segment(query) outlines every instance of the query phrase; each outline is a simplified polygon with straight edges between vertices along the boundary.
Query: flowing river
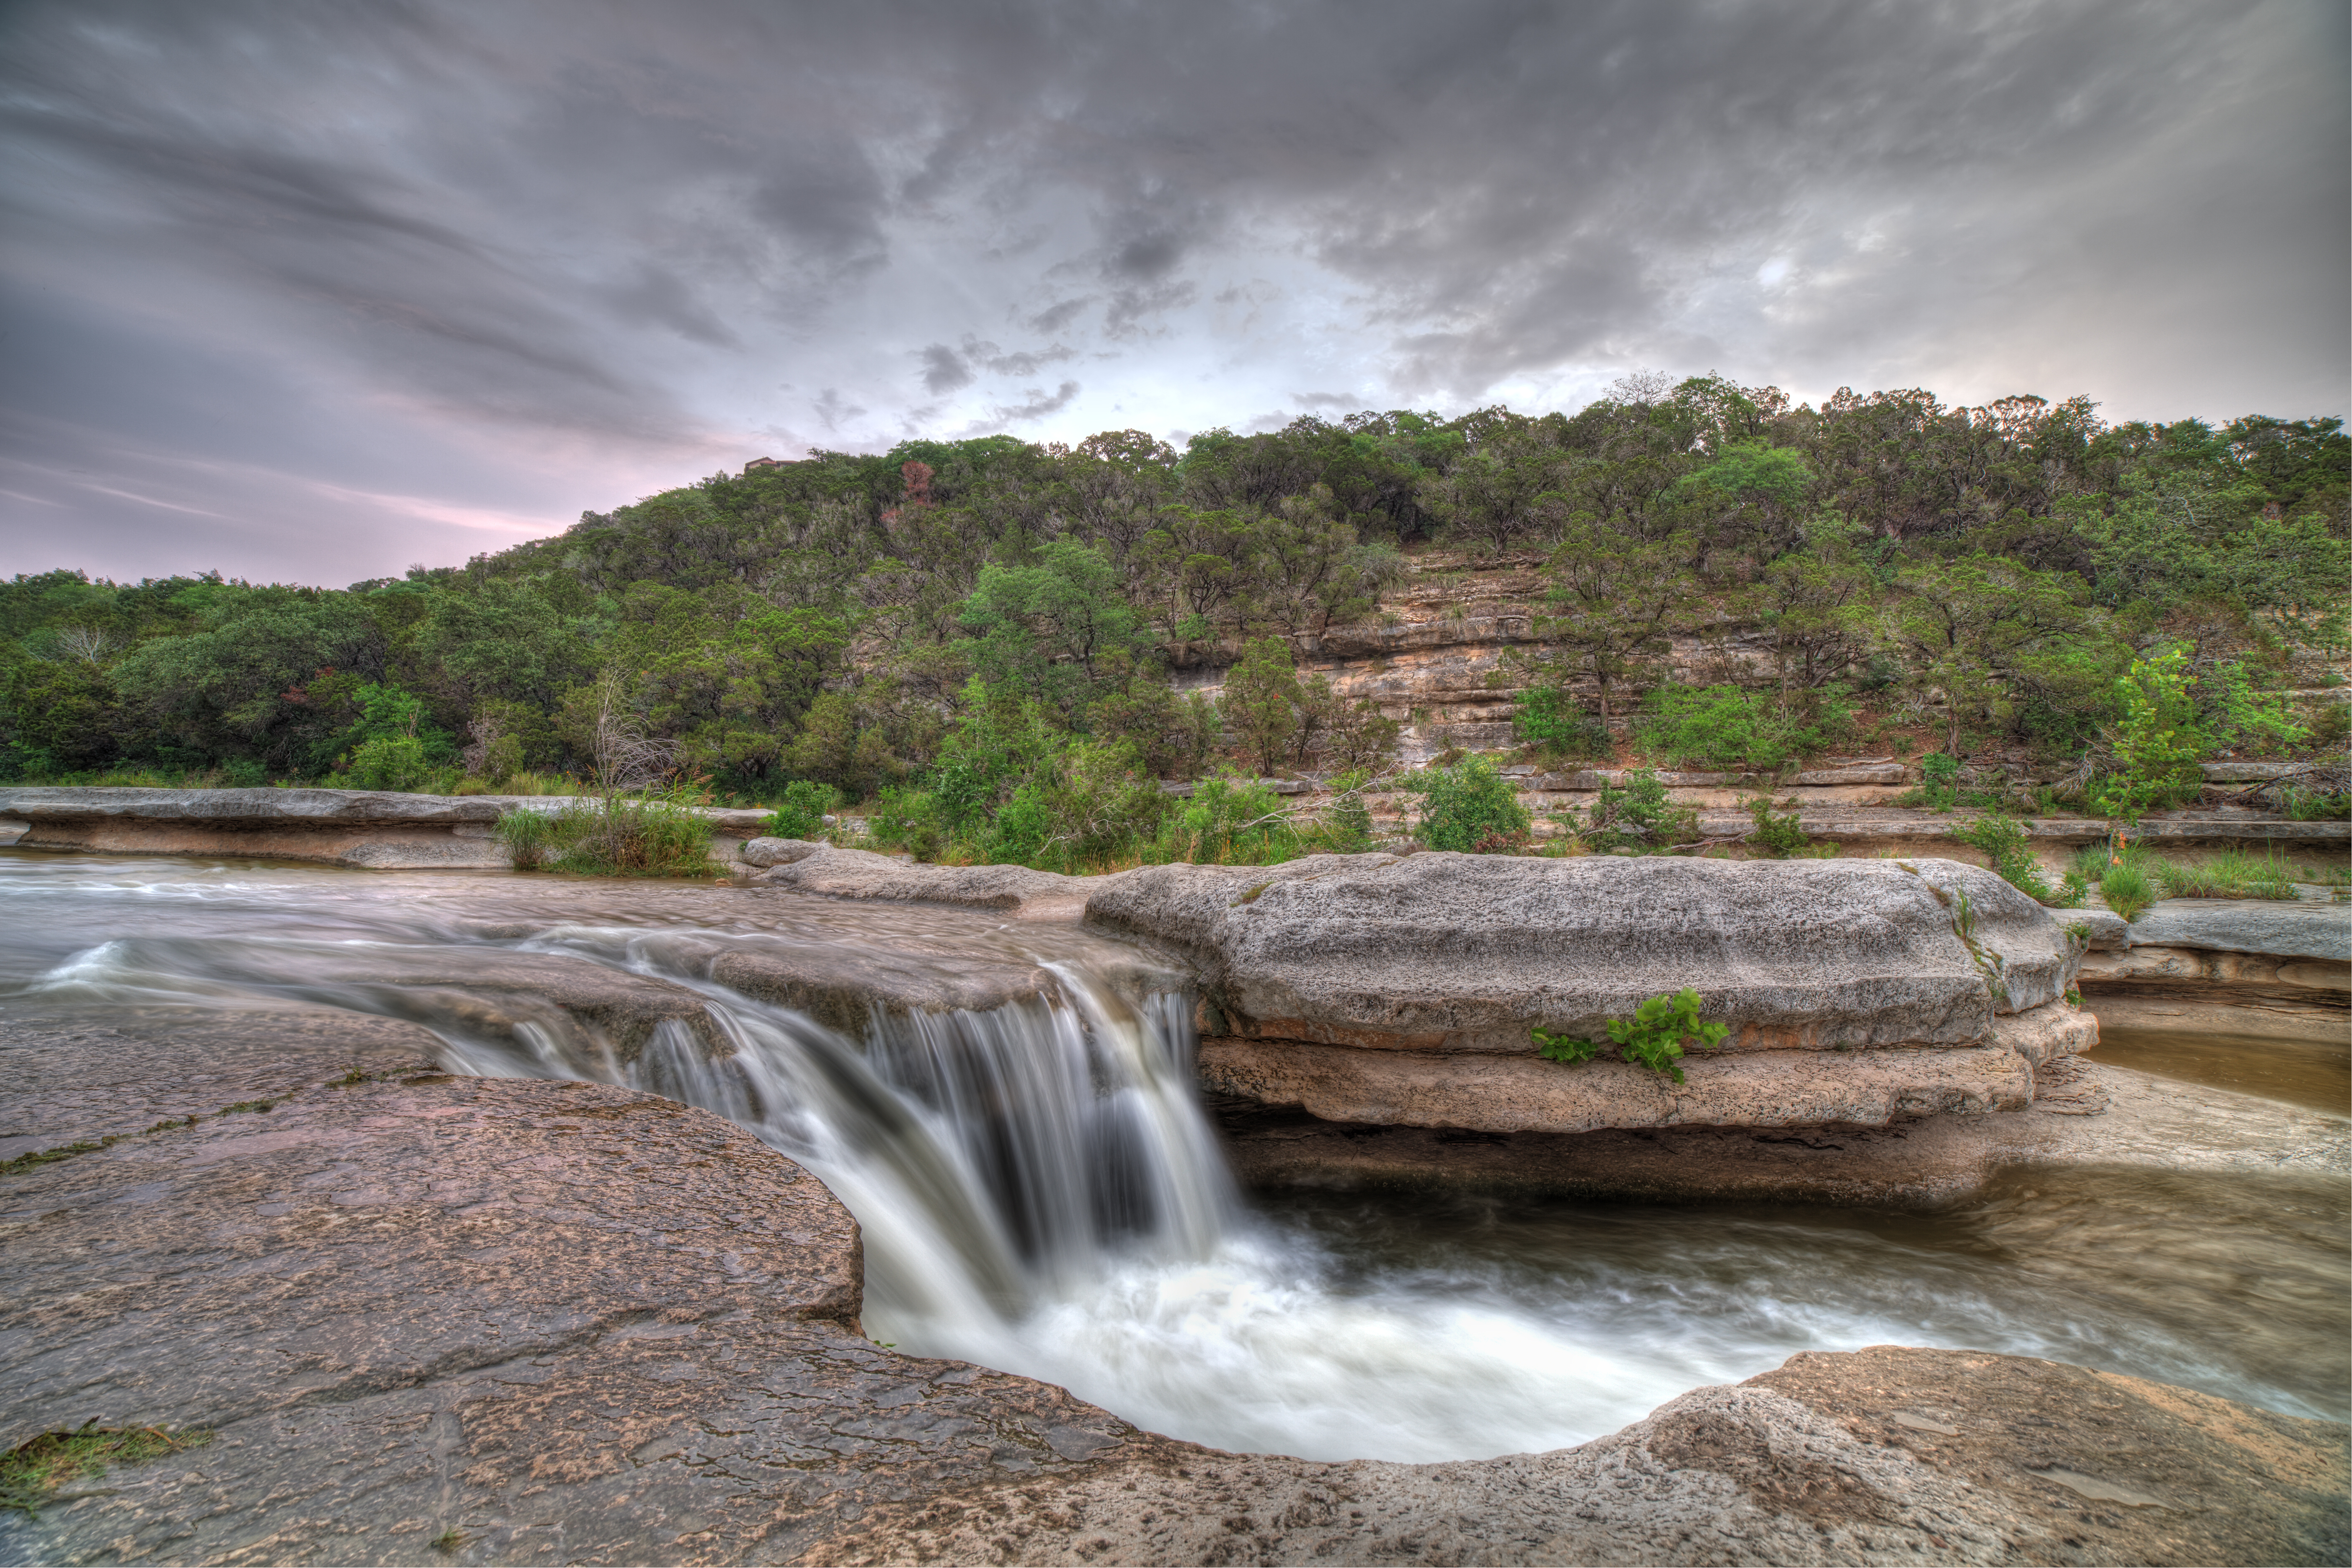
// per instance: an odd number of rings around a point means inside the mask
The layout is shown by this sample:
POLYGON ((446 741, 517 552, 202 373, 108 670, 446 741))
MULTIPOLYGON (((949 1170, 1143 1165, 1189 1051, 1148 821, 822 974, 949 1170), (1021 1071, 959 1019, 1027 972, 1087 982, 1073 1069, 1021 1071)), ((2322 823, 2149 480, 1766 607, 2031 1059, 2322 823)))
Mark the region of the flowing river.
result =
POLYGON ((845 903, 761 889, 466 873, 386 874, 253 862, 164 861, 0 851, 0 1008, 20 1020, 94 1020, 190 1008, 247 1010, 257 1037, 290 1009, 340 1008, 411 1020, 433 1031, 452 1072, 596 1079, 669 1095, 724 1114, 814 1171, 860 1219, 868 1257, 867 1332, 912 1353, 961 1358, 1054 1382, 1148 1428, 1230 1449, 1423 1461, 1558 1448, 1614 1430, 1689 1387, 1751 1376, 1796 1352, 1893 1342, 2036 1354, 2188 1385, 2290 1413, 2343 1420, 2352 1406, 2347 1206, 2341 1183, 2095 1170, 2018 1172, 1971 1200, 1928 1214, 1820 1206, 1671 1205, 1318 1192, 1252 1196, 1235 1191, 1192 1082, 1190 1007, 1182 977, 1101 936, 964 911, 845 903), (762 950, 949 973, 977 963, 1043 964, 1054 978, 1047 996, 992 1010, 874 1020, 860 1041, 711 979, 719 954, 762 950), (699 994, 698 1026, 666 1023, 626 1061, 573 1020, 488 984, 527 954, 667 981, 699 994))

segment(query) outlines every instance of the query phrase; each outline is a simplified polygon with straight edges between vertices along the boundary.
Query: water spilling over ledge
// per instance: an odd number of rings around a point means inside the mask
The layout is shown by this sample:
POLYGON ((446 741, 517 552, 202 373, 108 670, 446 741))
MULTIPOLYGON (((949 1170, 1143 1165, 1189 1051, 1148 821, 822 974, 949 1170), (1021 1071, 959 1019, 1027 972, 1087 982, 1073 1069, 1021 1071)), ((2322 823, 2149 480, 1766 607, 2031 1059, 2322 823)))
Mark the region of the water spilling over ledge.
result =
MULTIPOLYGON (((16 1016, 241 1019, 251 1035, 333 1010, 418 1025, 446 1068, 482 1077, 587 1078, 713 1110, 814 1171, 857 1216, 865 1237, 864 1326, 878 1341, 1047 1378, 1153 1428, 1235 1449, 1424 1460, 1550 1448, 1600 1436, 1692 1384, 1759 1373, 1792 1352, 1895 1342, 1981 1345, 2140 1371, 2308 1415, 2341 1415, 2347 1374, 2213 1329, 2245 1305, 2180 1277, 2116 1289, 2065 1268, 2064 1234, 2097 1215, 2134 1254, 2177 1255, 2212 1198, 2131 1205, 2134 1183, 2052 1179, 1870 1231, 1807 1209, 1656 1210, 1510 1201, 1450 1212, 1418 1200, 1243 1201, 1193 1084, 1191 976, 1129 946, 1080 931, 918 907, 875 909, 749 890, 556 883, 502 877, 400 880, 310 869, 6 860, 0 892, 34 938, 9 960, 16 1016), (2049 1204, 2074 1217, 2040 1229, 2013 1216, 2049 1204), (2164 1304, 2186 1289, 2198 1310, 2164 1304)), ((2326 1337, 2336 1255, 2252 1198, 2232 1244, 2311 1272, 2299 1306, 2271 1321, 2326 1337)))

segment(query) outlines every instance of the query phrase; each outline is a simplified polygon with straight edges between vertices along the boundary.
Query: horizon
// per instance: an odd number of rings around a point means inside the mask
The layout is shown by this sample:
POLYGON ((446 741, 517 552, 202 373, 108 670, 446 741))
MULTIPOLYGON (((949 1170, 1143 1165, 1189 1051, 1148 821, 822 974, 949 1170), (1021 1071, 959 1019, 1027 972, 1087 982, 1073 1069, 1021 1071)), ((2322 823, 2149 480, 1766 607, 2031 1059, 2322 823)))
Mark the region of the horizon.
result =
POLYGON ((1782 386, 1795 401, 1916 385, 1958 406, 2015 394, 2092 397, 2108 421, 2345 416, 2352 220, 2343 8, 2281 0, 2227 7, 2021 5, 1958 13, 1877 5, 1418 10, 1307 5, 1171 17, 905 5, 775 18, 757 7, 448 6, 183 9, 120 1, 15 6, 7 19, 10 236, 0 268, 7 368, 4 572, 355 583, 463 561, 751 460, 1001 433, 1040 443, 1134 426, 1168 439, 1370 409, 1574 411, 1647 366, 1782 386))

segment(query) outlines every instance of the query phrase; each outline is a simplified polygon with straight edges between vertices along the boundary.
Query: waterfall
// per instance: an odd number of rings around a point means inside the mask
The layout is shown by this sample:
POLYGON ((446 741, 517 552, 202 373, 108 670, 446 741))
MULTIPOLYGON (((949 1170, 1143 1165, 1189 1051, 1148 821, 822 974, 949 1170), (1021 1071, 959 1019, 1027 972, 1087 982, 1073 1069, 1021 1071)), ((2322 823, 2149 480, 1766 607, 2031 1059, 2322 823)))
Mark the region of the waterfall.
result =
POLYGON ((345 1008, 428 1027, 449 1070, 488 1076, 589 1079, 660 1094, 719 1113, 807 1166, 860 1220, 866 1253, 866 1331, 911 1354, 956 1358, 1055 1383, 1148 1428, 1229 1449, 1426 1462, 1554 1448, 1614 1429, 1693 1384, 1748 1377, 1795 1352, 1895 1342, 1976 1346, 2111 1367, 2333 1420, 2347 1406, 2342 1204, 2220 1179, 2044 1172, 1948 1215, 1547 1201, 1537 1197, 1299 1191, 1239 1203, 1192 1086, 1190 1007, 1181 977, 1142 966, 1132 950, 1067 928, 1023 928, 961 911, 885 909, 697 889, 0 856, 0 1004, 101 1020, 126 1007, 345 1008), (846 1033, 720 983, 724 955, 761 947, 806 969, 886 960, 898 976, 1014 963, 1046 978, 1034 995, 988 1011, 871 1012, 846 1033), (622 1040, 593 1022, 614 1001, 635 1009, 622 1040))
POLYGON ((791 1009, 757 1000, 708 978, 711 958, 728 944, 706 932, 570 927, 506 945, 451 944, 427 963, 448 973, 442 984, 363 978, 373 946, 390 971, 414 971, 418 945, 240 938, 121 939, 85 952, 47 975, 38 991, 151 1004, 337 1007, 420 1023, 442 1039, 445 1066, 475 1076, 572 1078, 618 1084, 707 1109, 745 1128, 814 1172, 859 1218, 866 1241, 866 1323, 911 1336, 992 1342, 1042 1306, 1082 1292, 1122 1261, 1172 1264, 1209 1257, 1236 1215, 1236 1195, 1193 1089, 1190 995, 1175 988, 1127 994, 1075 962, 1046 962, 1054 984, 1040 995, 985 1011, 870 1012, 864 1040, 853 1040, 791 1009), (702 1017, 666 1020, 625 1059, 604 1035, 557 1006, 466 984, 501 951, 557 954, 666 980, 701 994, 702 1017))

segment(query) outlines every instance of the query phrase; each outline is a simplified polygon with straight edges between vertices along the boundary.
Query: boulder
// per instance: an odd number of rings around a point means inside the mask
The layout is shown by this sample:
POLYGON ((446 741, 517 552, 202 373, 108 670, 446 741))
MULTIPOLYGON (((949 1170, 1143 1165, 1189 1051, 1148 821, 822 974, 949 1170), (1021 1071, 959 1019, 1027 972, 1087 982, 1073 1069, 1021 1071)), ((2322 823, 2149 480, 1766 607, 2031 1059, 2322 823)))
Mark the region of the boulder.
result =
POLYGON ((1729 1051, 1973 1046, 1988 1038, 1994 1017, 2056 1001, 2070 985, 2081 952, 2049 912, 1988 871, 1950 861, 1737 862, 1656 858, 1557 859, 1432 854, 1309 858, 1273 868, 1171 866, 1139 868, 1093 893, 1086 908, 1089 923, 1172 948, 1192 962, 1204 982, 1204 1034, 1433 1053, 1532 1054, 1531 1027, 1592 1037, 1651 996, 1695 987, 1706 1000, 1706 1017, 1730 1025, 1729 1051))
POLYGON ((739 859, 761 868, 795 864, 828 847, 820 842, 791 838, 761 837, 745 840, 739 851, 739 859))

